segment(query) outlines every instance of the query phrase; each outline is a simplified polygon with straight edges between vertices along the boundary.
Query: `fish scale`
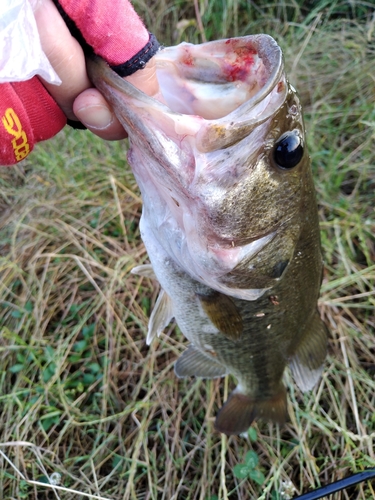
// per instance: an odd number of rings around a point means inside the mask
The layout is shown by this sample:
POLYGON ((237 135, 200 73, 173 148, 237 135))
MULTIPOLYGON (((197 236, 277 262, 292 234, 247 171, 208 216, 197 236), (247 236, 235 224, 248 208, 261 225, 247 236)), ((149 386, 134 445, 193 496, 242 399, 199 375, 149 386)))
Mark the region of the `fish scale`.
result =
POLYGON ((151 263, 139 266, 133 272, 157 279, 162 289, 150 318, 147 340, 148 345, 174 318, 190 344, 174 365, 177 377, 195 376, 212 379, 233 373, 239 383, 218 413, 215 423, 216 429, 227 434, 238 434, 246 430, 257 417, 281 423, 287 419, 286 390, 282 381, 285 368, 289 365, 297 384, 303 391, 310 390, 319 379, 326 354, 327 331, 318 314, 317 306, 323 266, 320 246, 318 218, 314 187, 306 144, 301 106, 295 91, 286 80, 281 50, 273 39, 266 35, 255 35, 195 45, 185 43, 164 49, 155 56, 157 71, 163 102, 150 98, 116 75, 104 62, 97 59, 88 62, 89 77, 112 105, 117 116, 129 134, 130 148, 128 159, 141 190, 143 205, 140 229, 151 263))

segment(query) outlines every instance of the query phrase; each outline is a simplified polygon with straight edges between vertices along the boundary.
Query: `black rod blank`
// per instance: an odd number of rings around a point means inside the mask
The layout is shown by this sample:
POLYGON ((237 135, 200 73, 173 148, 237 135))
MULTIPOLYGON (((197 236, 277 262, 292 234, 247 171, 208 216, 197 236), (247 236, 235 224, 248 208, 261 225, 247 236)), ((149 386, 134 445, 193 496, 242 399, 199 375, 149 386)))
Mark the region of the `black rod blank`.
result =
POLYGON ((294 498, 293 500, 318 500, 324 497, 342 490, 359 483, 370 479, 375 477, 375 468, 354 474, 348 477, 329 484, 294 498))

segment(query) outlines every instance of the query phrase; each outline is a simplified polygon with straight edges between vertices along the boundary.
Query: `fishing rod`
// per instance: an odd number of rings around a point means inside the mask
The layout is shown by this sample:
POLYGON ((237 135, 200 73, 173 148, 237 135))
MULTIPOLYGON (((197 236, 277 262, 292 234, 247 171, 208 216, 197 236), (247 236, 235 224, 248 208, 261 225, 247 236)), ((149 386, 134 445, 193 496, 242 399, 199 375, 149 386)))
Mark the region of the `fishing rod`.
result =
POLYGON ((310 492, 301 495, 293 498, 293 500, 317 500, 322 498, 326 496, 337 492, 359 483, 370 479, 375 477, 375 468, 373 468, 365 471, 354 474, 348 477, 334 482, 310 492))

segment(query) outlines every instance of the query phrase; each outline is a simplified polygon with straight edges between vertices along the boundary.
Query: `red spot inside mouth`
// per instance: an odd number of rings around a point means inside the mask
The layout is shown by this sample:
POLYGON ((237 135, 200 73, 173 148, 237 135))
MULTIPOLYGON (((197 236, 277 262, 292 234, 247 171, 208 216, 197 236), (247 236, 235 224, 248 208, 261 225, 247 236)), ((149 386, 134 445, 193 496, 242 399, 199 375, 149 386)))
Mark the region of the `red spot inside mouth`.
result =
POLYGON ((185 51, 185 52, 181 59, 182 64, 186 65, 187 66, 193 66, 194 64, 194 60, 191 54, 187 51, 185 51))
POLYGON ((248 77, 251 67, 254 63, 254 55, 258 54, 255 49, 247 47, 243 47, 236 50, 236 58, 234 62, 228 63, 223 67, 226 77, 227 81, 245 81, 248 77))

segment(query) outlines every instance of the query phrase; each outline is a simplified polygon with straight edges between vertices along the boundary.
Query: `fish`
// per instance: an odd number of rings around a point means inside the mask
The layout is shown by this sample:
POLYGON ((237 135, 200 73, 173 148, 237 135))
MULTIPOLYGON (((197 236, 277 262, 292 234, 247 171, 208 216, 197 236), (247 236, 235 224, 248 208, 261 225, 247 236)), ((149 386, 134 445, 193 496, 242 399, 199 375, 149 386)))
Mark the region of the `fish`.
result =
POLYGON ((211 379, 232 375, 237 381, 237 385, 216 416, 215 429, 228 435, 244 433, 257 418, 283 424, 288 418, 287 390, 283 381, 285 369, 289 366, 296 383, 302 391, 312 390, 320 378, 327 352, 327 330, 317 310, 323 267, 316 196, 306 141, 301 103, 295 90, 286 77, 281 48, 270 35, 258 34, 197 44, 183 43, 160 50, 155 57, 161 96, 157 99, 148 96, 114 73, 106 63, 97 58, 87 62, 89 77, 111 105, 129 136, 128 160, 141 191, 143 203, 140 230, 150 261, 133 269, 133 273, 156 279, 162 287, 149 320, 147 345, 160 335, 173 318, 190 344, 175 363, 174 373, 180 378, 192 376, 211 379))

